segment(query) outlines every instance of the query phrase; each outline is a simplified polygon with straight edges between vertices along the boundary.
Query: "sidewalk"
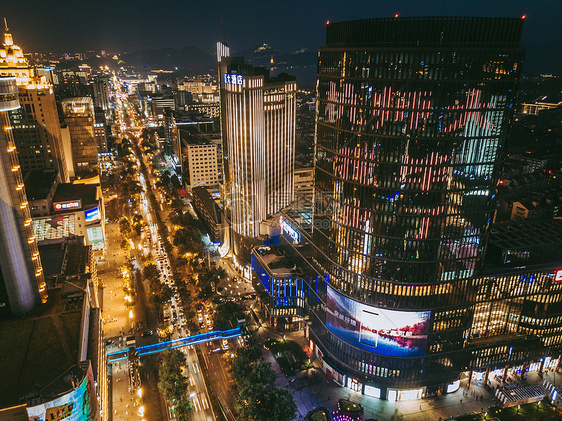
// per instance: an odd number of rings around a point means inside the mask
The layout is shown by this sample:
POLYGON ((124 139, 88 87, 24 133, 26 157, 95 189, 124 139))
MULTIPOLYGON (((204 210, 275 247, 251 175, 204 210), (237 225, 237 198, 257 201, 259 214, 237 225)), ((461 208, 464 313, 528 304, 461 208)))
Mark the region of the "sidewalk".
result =
MULTIPOLYGON (((288 377, 284 376, 270 351, 265 348, 264 353, 264 359, 270 363, 277 376, 276 386, 291 388, 298 408, 297 419, 302 419, 309 411, 322 406, 334 412, 339 399, 348 399, 362 405, 364 409, 364 419, 372 418, 381 421, 399 420, 410 421, 442 420, 461 415, 486 411, 490 407, 498 404, 493 395, 482 387, 473 385, 466 391, 466 378, 461 382, 461 386, 457 392, 418 400, 399 402, 391 402, 363 395, 346 387, 341 387, 329 379, 323 371, 319 360, 312 356, 313 369, 302 371, 288 377), (318 379, 317 383, 309 384, 309 380, 314 374, 318 379), (484 396, 481 401, 478 396, 484 396)), ((261 327, 261 332, 265 329, 267 333, 260 335, 261 339, 269 338, 282 340, 283 336, 300 344, 306 350, 308 343, 302 332, 290 332, 274 333, 272 329, 261 327)))

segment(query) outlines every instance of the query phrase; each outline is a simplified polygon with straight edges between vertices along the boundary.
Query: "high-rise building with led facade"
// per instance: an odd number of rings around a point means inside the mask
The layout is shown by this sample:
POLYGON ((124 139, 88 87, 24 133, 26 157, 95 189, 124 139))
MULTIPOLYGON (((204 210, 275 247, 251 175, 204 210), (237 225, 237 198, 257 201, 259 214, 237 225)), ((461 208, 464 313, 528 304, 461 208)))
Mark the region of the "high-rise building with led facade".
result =
POLYGON ((23 314, 28 312, 47 298, 47 294, 43 271, 36 242, 32 229, 32 221, 10 122, 10 112, 20 107, 18 99, 18 90, 15 77, 7 78, 0 77, 0 317, 23 314))
POLYGON ((31 170, 54 169, 58 171, 62 182, 68 182, 69 178, 63 146, 57 107, 52 85, 46 81, 45 77, 37 75, 35 71, 29 64, 20 47, 14 44, 12 36, 6 27, 3 44, 0 48, 0 76, 15 77, 18 88, 21 107, 11 111, 10 116, 12 131, 21 167, 23 174, 31 170))
MULTIPOLYGON (((317 115, 314 210, 313 219, 303 233, 315 245, 314 253, 308 260, 322 276, 310 298, 311 313, 308 334, 317 351, 330 366, 334 378, 363 393, 392 400, 410 399, 450 389, 462 371, 494 369, 504 360, 514 362, 527 346, 537 341, 510 325, 509 311, 522 307, 526 290, 520 289, 518 276, 502 277, 501 286, 493 284, 502 276, 484 276, 482 271, 501 156, 515 100, 525 51, 520 43, 522 19, 437 17, 362 20, 327 24, 327 43, 318 50, 317 115), (493 320, 498 312, 492 301, 509 297, 511 305, 503 315, 501 329, 484 334, 475 327, 475 320, 493 320), (478 356, 495 354, 493 358, 483 359, 478 356)), ((554 272, 545 270, 538 284, 552 285, 554 272)), ((295 218, 286 220, 296 226, 295 218)))
POLYGON ((268 70, 245 64, 243 58, 225 56, 229 50, 220 43, 218 49, 221 108, 221 130, 223 146, 224 195, 225 211, 230 224, 232 236, 231 243, 235 254, 245 260, 249 260, 249 248, 244 245, 246 239, 250 243, 260 235, 260 223, 276 213, 293 201, 294 193, 294 153, 296 122, 296 83, 294 78, 285 74, 270 78, 268 70))
POLYGON ((88 97, 67 98, 61 102, 63 112, 64 120, 69 129, 73 163, 74 161, 74 173, 79 178, 83 176, 91 176, 99 173, 98 143, 95 134, 95 128, 94 124, 95 120, 94 108, 92 98, 88 97))

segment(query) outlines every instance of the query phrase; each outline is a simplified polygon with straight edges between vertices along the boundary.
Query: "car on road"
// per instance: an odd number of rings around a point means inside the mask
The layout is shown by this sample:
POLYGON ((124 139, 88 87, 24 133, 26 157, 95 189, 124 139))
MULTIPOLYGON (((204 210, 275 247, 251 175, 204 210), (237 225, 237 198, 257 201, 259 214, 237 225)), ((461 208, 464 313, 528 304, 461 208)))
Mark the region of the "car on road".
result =
POLYGON ((223 339, 222 344, 222 349, 224 350, 228 350, 229 348, 229 344, 227 340, 228 339, 223 339))
POLYGON ((144 337, 151 336, 153 335, 153 331, 146 331, 142 333, 141 336, 144 337))

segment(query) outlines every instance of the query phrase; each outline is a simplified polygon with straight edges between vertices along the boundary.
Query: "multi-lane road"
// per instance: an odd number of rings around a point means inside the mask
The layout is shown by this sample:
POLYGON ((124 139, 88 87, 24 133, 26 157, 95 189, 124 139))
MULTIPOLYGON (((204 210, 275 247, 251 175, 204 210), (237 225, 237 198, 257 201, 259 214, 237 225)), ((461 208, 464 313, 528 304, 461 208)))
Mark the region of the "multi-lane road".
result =
MULTIPOLYGON (((160 274, 160 281, 167 284, 174 292, 172 299, 164 310, 164 324, 160 326, 154 317, 146 321, 142 311, 135 315, 136 321, 144 325, 143 329, 137 332, 137 344, 143 345, 158 342, 159 338, 156 332, 158 328, 172 327, 172 338, 179 338, 189 333, 184 330, 185 321, 182 316, 180 299, 176 292, 170 261, 158 232, 157 220, 155 212, 169 213, 169 207, 164 202, 162 196, 155 187, 156 179, 150 171, 147 179, 139 172, 139 181, 142 188, 140 205, 136 212, 140 213, 146 223, 140 242, 135 246, 145 256, 151 255, 158 267, 160 274), (152 209, 148 197, 150 190, 154 193, 160 209, 152 209)), ((208 386, 212 388, 213 392, 218 398, 221 407, 228 413, 232 414, 233 400, 232 388, 234 381, 227 367, 227 361, 223 356, 230 356, 239 343, 238 339, 232 339, 225 343, 218 340, 208 343, 181 348, 186 356, 187 364, 188 387, 186 391, 194 406, 189 418, 195 421, 210 421, 215 419, 210 399, 208 386), (195 347, 199 347, 205 367, 200 366, 195 347), (207 371, 210 385, 206 385, 202 373, 203 369, 207 371)), ((223 296, 236 296, 253 291, 249 285, 232 281, 238 276, 228 260, 218 259, 217 263, 225 269, 229 275, 228 280, 223 281, 223 296)), ((122 112, 123 121, 119 122, 120 134, 136 142, 135 135, 142 126, 134 114, 122 112)), ((212 327, 209 316, 204 309, 195 317, 202 319, 204 332, 212 327)), ((121 95, 118 107, 120 111, 132 109, 125 95, 121 95)), ((173 418, 167 409, 168 405, 160 396, 162 417, 166 413, 169 419, 173 418)), ((150 167, 148 160, 145 155, 137 157, 137 165, 140 169, 140 158, 150 167)), ((143 270, 139 263, 135 261, 135 269, 143 270)), ((148 295, 142 300, 148 304, 148 295)), ((145 295, 149 292, 145 288, 145 295)))

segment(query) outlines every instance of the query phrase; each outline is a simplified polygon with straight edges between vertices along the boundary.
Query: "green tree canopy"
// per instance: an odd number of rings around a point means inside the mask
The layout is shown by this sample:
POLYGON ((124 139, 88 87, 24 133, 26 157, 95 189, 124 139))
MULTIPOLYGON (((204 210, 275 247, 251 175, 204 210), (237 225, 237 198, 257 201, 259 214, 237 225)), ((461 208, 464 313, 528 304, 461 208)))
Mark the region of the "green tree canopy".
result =
POLYGON ((295 415, 297 408, 296 404, 290 391, 285 389, 274 386, 276 376, 269 364, 261 360, 262 353, 261 349, 253 348, 239 348, 232 362, 231 371, 238 384, 238 395, 236 401, 236 407, 239 413, 239 419, 250 421, 290 421, 295 415))
POLYGON ((213 325, 215 329, 219 330, 223 330, 230 329, 237 326, 237 320, 245 318, 244 307, 238 303, 229 301, 220 303, 216 308, 213 318, 213 325))
POLYGON ((119 228, 122 235, 127 236, 131 231, 131 226, 129 220, 126 218, 124 217, 120 219, 119 224, 119 228))
POLYGON ((191 410, 190 402, 186 395, 186 390, 188 386, 188 378, 184 375, 183 370, 186 366, 186 357, 182 352, 176 349, 172 349, 167 351, 161 355, 159 371, 159 379, 158 386, 164 397, 173 404, 178 415, 183 415, 191 410))
POLYGON ((143 271, 143 275, 145 279, 150 280, 154 280, 154 279, 158 280, 160 275, 160 272, 156 264, 152 263, 147 263, 144 268, 143 271))

